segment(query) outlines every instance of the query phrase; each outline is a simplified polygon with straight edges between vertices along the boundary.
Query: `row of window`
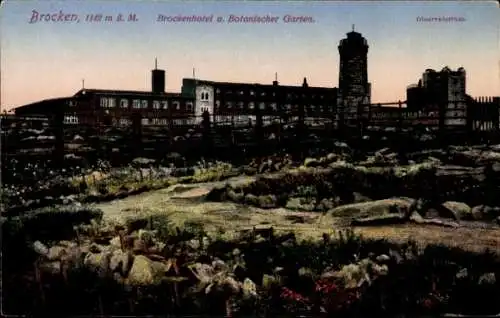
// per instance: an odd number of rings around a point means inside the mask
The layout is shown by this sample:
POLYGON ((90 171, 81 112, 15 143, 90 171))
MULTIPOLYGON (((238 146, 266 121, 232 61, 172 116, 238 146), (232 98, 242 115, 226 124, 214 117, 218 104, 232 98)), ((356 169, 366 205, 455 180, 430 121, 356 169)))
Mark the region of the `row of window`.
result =
MULTIPOLYGON (((408 113, 404 112, 400 114, 396 113, 373 113, 371 114, 371 118, 375 119, 394 118, 399 118, 400 116, 404 119, 425 118, 432 118, 437 117, 439 116, 438 112, 421 113, 413 112, 408 113)), ((465 115, 465 113, 463 112, 447 112, 447 117, 461 117, 465 115)))
MULTIPOLYGON (((164 118, 142 118, 141 120, 141 124, 144 125, 167 125, 168 123, 168 119, 164 118)), ((127 118, 122 118, 118 119, 114 118, 113 121, 113 125, 128 126, 132 124, 131 120, 127 118)), ((174 119, 173 121, 172 119, 172 124, 177 125, 185 125, 192 124, 194 120, 188 119, 174 119)))
MULTIPOLYGON (((246 105, 250 109, 255 109, 257 103, 253 102, 246 103, 244 102, 225 102, 225 108, 228 109, 236 108, 243 109, 246 105)), ((312 111, 325 111, 334 109, 334 105, 308 105, 303 108, 312 111)), ((277 111, 279 108, 277 103, 271 103, 267 104, 263 102, 258 103, 258 108, 261 110, 268 110, 277 111)), ((299 108, 299 105, 285 104, 281 109, 290 110, 295 110, 299 108)), ((215 105, 216 108, 221 108, 221 102, 216 100, 215 105)))
MULTIPOLYGON (((245 95, 245 91, 242 90, 234 92, 230 90, 226 90, 224 93, 227 95, 238 95, 242 96, 245 95)), ((314 98, 324 99, 326 95, 316 94, 309 95, 305 94, 302 94, 301 97, 304 98, 308 97, 311 98, 316 99, 314 98)), ((257 95, 263 97, 267 96, 267 92, 260 92, 250 91, 249 90, 248 95, 252 96, 256 96, 257 95)), ((286 97, 290 99, 295 98, 299 98, 299 94, 288 93, 287 92, 286 97)), ((221 89, 217 89, 215 93, 220 94, 221 93, 221 89)), ((272 92, 270 95, 274 97, 275 95, 276 97, 276 92, 272 92)), ((202 98, 203 100, 203 95, 202 98)))
MULTIPOLYGON (((112 108, 116 107, 116 98, 101 97, 100 100, 100 106, 103 108, 112 108)), ((148 100, 132 99, 132 108, 137 109, 147 109, 149 105, 148 100)), ((169 102, 164 100, 160 101, 155 99, 152 103, 153 109, 161 109, 165 110, 169 109, 169 102)), ((129 108, 129 99, 120 99, 120 108, 129 108)), ((180 110, 181 106, 180 101, 172 101, 172 107, 176 110, 180 110)), ((193 111, 193 102, 186 102, 186 111, 193 111)))

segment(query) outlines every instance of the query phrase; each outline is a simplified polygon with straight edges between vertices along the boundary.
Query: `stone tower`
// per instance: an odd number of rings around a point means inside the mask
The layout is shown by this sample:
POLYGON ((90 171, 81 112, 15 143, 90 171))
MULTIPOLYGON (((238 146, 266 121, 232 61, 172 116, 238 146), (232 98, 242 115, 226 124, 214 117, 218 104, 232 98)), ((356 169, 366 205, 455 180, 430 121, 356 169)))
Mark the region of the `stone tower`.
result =
POLYGON ((339 80, 339 93, 338 102, 340 119, 346 124, 350 125, 356 123, 358 116, 359 106, 362 104, 369 104, 371 101, 371 85, 368 81, 367 60, 368 49, 369 47, 365 38, 359 33, 354 31, 354 24, 352 31, 347 34, 347 38, 341 40, 338 47, 340 57, 339 80))

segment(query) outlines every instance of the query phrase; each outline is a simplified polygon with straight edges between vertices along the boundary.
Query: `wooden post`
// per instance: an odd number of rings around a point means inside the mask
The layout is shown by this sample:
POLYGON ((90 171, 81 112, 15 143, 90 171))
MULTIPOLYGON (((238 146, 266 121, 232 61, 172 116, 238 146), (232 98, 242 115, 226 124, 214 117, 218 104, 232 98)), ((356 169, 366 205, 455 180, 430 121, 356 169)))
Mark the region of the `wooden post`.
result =
POLYGON ((264 140, 263 131, 263 122, 262 113, 258 104, 255 110, 256 119, 255 130, 255 138, 257 145, 257 149, 261 149, 260 145, 261 146, 264 140))
POLYGON ((141 156, 142 148, 142 117, 140 113, 134 113, 132 116, 132 131, 134 142, 134 155, 135 157, 139 157, 141 156))
POLYGON ((56 108, 56 112, 54 115, 53 120, 54 134, 55 136, 54 161, 57 167, 62 167, 64 162, 64 109, 63 105, 58 105, 56 108))
POLYGON ((211 154, 212 148, 212 143, 211 124, 210 113, 207 111, 205 111, 202 116, 203 116, 202 126, 203 130, 203 151, 205 156, 209 157, 212 153, 211 154))
POLYGON ((299 105, 298 112, 298 121, 296 125, 297 144, 301 147, 302 147, 301 142, 303 141, 305 132, 305 108, 304 101, 303 99, 299 105))

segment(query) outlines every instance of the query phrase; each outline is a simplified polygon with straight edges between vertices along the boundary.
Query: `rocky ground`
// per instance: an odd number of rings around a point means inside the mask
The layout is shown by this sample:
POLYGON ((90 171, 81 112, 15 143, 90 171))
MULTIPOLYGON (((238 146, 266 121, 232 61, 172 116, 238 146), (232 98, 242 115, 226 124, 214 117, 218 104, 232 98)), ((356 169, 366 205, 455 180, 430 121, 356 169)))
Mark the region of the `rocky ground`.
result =
POLYGON ((154 191, 114 201, 97 204, 93 207, 103 210, 105 219, 121 222, 130 217, 153 215, 167 215, 176 224, 181 225, 187 222, 203 224, 208 232, 223 230, 229 233, 251 228, 255 226, 273 226, 276 230, 285 232, 292 231, 302 238, 321 238, 323 233, 334 233, 340 229, 353 228, 362 235, 373 238, 386 238, 400 243, 412 239, 423 244, 444 244, 450 246, 458 246, 468 250, 481 251, 487 248, 500 252, 500 228, 496 223, 435 218, 416 218, 403 224, 389 220, 386 224, 365 225, 361 224, 353 226, 349 220, 357 217, 363 220, 367 215, 365 211, 378 210, 377 215, 381 215, 393 204, 410 205, 405 201, 400 199, 388 201, 379 201, 341 206, 326 213, 316 213, 306 210, 289 209, 285 207, 266 209, 228 201, 220 202, 207 202, 206 197, 212 189, 228 183, 235 186, 252 182, 256 177, 237 177, 226 181, 187 185, 176 185, 166 189, 154 191), (353 209, 358 209, 362 212, 353 215, 353 209))

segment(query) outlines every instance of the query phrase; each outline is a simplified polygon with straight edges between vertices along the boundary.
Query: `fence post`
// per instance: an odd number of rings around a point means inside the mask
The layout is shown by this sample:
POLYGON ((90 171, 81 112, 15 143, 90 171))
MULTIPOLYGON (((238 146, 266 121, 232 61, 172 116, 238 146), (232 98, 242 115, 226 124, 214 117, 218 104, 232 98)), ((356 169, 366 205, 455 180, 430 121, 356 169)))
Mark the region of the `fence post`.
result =
POLYGON ((132 116, 132 130, 134 146, 134 155, 135 157, 139 157, 141 156, 142 148, 142 117, 140 113, 134 113, 132 116))
POLYGON ((54 134, 55 136, 54 160, 58 167, 61 167, 64 162, 64 107, 60 106, 56 108, 56 112, 54 115, 53 120, 54 134))
POLYGON ((203 137, 203 150, 204 156, 209 157, 211 157, 212 153, 212 139, 210 114, 208 111, 204 111, 202 115, 203 121, 202 119, 203 137))
POLYGON ((298 121, 296 124, 296 136, 297 144, 301 150, 302 148, 302 141, 304 140, 305 128, 305 108, 304 101, 303 99, 299 105, 298 114, 298 121))
POLYGON ((259 108, 261 106, 257 106, 255 114, 256 114, 255 134, 255 138, 257 145, 257 149, 261 149, 264 140, 263 125, 263 121, 262 114, 259 108))

